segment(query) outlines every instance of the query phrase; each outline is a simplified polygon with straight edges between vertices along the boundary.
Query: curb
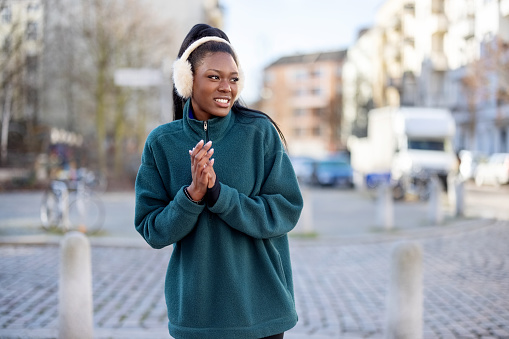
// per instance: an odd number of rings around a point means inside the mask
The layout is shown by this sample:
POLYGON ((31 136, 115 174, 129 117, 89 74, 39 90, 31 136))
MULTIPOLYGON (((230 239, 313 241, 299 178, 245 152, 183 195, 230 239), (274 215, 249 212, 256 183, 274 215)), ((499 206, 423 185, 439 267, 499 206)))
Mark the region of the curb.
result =
MULTIPOLYGON (((441 237, 454 235, 479 229, 493 225, 497 223, 497 219, 480 219, 475 219, 459 220, 443 225, 420 227, 405 229, 396 229, 389 231, 379 231, 375 230, 357 235, 349 235, 345 236, 337 235, 324 235, 316 234, 308 235, 303 233, 291 232, 289 234, 290 241, 302 245, 313 245, 321 243, 352 244, 374 243, 381 242, 389 242, 406 239, 441 237)), ((0 245, 40 245, 59 246, 63 236, 40 234, 38 235, 22 235, 0 236, 0 245)), ((99 247, 148 248, 152 248, 140 237, 116 237, 112 236, 98 237, 91 236, 89 239, 92 246, 99 247)))

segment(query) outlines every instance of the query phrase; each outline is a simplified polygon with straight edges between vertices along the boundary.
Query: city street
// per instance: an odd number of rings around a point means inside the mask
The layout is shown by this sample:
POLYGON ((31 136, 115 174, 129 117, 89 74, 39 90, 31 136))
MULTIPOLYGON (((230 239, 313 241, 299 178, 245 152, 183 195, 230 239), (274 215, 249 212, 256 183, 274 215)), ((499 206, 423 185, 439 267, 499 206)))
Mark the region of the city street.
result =
MULTIPOLYGON (((459 218, 448 215, 448 206, 444 203, 445 216, 443 225, 434 225, 427 219, 428 207, 426 202, 398 202, 394 204, 395 224, 391 230, 377 228, 374 215, 376 201, 364 193, 340 189, 303 189, 307 208, 300 223, 291 234, 291 248, 297 309, 299 314, 299 324, 285 335, 286 339, 365 338, 382 338, 385 324, 385 305, 390 275, 391 254, 394 247, 403 241, 415 242, 421 246, 423 253, 424 313, 424 338, 509 338, 509 219, 508 215, 509 197, 508 186, 498 189, 468 185, 466 192, 466 216, 459 218)), ((163 294, 164 275, 171 249, 154 250, 147 247, 134 230, 132 219, 134 204, 132 192, 106 193, 102 198, 107 209, 105 236, 91 237, 92 255, 95 338, 168 338, 166 327, 166 312, 163 294)), ((0 338, 54 338, 57 334, 57 309, 59 254, 58 237, 48 236, 38 229, 38 206, 42 193, 0 193, 0 286, 0 338)))

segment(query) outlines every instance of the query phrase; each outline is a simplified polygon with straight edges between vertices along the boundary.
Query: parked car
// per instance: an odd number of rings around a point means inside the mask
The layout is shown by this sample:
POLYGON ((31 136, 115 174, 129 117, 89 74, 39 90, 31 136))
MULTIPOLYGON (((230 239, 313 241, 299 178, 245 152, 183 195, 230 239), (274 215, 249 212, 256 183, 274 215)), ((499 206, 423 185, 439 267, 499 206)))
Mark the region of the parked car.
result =
POLYGON ((490 156, 487 162, 479 164, 476 171, 475 180, 476 185, 480 186, 486 184, 496 185, 496 186, 509 183, 509 153, 495 153, 490 156))
POLYGON ((300 183, 305 184, 309 184, 312 176, 314 159, 309 157, 299 156, 294 156, 290 158, 292 163, 295 173, 300 183))
POLYGON ((464 180, 474 180, 476 173, 478 165, 483 162, 486 162, 486 156, 479 152, 465 150, 461 150, 458 155, 460 162, 459 169, 459 173, 464 180))
POLYGON ((353 181, 353 171, 349 162, 345 159, 338 159, 316 160, 313 165, 313 172, 311 182, 314 184, 324 186, 345 186, 351 188, 354 186, 353 181))

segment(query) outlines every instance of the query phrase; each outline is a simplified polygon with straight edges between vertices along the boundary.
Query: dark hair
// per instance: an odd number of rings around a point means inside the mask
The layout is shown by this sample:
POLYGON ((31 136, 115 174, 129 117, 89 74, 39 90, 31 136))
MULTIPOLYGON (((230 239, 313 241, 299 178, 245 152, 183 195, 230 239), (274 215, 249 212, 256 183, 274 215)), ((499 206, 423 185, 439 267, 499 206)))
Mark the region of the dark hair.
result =
MULTIPOLYGON (((188 59, 190 63, 193 72, 198 65, 208 53, 222 52, 229 53, 238 65, 238 61, 234 52, 230 46, 221 42, 209 41, 196 48, 190 55, 188 59)), ((209 36, 216 36, 224 39, 229 42, 227 35, 220 29, 204 24, 198 24, 193 26, 183 41, 177 56, 180 58, 188 47, 195 41, 201 38, 209 36)), ((234 102, 232 109, 238 114, 249 117, 258 118, 267 118, 275 127, 283 143, 286 148, 286 141, 283 134, 275 122, 266 114, 260 111, 248 108, 245 104, 241 104, 240 99, 234 102)), ((186 100, 177 93, 174 83, 173 85, 173 98, 174 120, 178 120, 183 118, 183 110, 186 100)))

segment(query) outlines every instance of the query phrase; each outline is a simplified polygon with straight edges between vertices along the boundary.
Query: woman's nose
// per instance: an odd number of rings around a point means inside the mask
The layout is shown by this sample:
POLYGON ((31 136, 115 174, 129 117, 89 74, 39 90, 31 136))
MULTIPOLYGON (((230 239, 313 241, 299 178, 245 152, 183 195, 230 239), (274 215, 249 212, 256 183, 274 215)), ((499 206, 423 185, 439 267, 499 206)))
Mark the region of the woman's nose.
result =
POLYGON ((220 82, 219 89, 220 91, 225 92, 231 92, 231 88, 230 85, 227 80, 223 80, 220 82))

